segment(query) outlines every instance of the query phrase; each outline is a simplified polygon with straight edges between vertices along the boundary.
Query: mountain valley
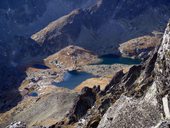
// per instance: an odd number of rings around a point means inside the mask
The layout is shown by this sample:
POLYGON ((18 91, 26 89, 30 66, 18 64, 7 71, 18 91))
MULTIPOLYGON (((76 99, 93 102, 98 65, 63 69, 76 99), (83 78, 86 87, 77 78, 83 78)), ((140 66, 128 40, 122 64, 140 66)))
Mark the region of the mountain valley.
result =
POLYGON ((169 78, 170 66, 170 1, 168 0, 104 0, 56 0, 2 0, 0 3, 0 65, 0 128, 169 128, 170 124, 170 103, 169 99, 170 91, 170 82, 169 78))

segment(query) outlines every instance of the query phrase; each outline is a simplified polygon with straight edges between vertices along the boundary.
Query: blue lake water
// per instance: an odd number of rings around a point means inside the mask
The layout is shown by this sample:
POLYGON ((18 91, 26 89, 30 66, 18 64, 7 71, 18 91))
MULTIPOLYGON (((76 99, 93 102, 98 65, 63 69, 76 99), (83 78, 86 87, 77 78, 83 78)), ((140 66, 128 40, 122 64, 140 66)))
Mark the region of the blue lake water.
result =
POLYGON ((137 59, 133 59, 129 58, 119 57, 112 55, 106 55, 99 57, 103 60, 99 63, 97 64, 104 64, 108 65, 115 64, 124 64, 131 65, 140 64, 141 62, 141 60, 137 59))
POLYGON ((28 94, 28 96, 37 97, 38 95, 38 93, 36 92, 32 92, 28 94))
POLYGON ((53 85, 60 87, 65 87, 66 88, 73 89, 81 83, 86 80, 90 78, 95 77, 93 75, 85 72, 83 72, 72 71, 70 72, 65 73, 64 77, 64 81, 59 83, 53 83, 53 85))
MULTIPOLYGON (((77 86, 79 85, 84 81, 90 78, 96 77, 91 74, 84 72, 70 71, 72 72, 69 72, 65 73, 64 78, 64 80, 62 82, 58 83, 53 83, 53 85, 60 87, 64 87, 66 88, 73 89, 77 86)), ((120 64, 125 64, 132 65, 139 64, 142 62, 138 59, 132 59, 128 58, 116 57, 112 55, 108 55, 100 57, 102 60, 101 62, 96 65, 106 64, 104 65, 120 64)))
MULTIPOLYGON (((96 77, 91 74, 85 72, 69 71, 67 72, 66 72, 64 76, 64 80, 61 82, 58 83, 56 82, 51 83, 55 86, 69 88, 69 89, 73 89, 77 86, 79 85, 84 81, 90 78, 92 78, 96 77)), ((129 58, 117 57, 113 55, 105 55, 100 57, 102 61, 96 64, 92 64, 95 65, 101 65, 105 64, 106 65, 119 64, 123 64, 132 65, 139 64, 142 62, 138 59, 133 59, 129 58)), ((50 68, 42 64, 34 64, 32 67, 40 69, 48 69, 50 68)), ((30 96, 37 96, 39 95, 35 92, 33 92, 28 95, 30 96)))

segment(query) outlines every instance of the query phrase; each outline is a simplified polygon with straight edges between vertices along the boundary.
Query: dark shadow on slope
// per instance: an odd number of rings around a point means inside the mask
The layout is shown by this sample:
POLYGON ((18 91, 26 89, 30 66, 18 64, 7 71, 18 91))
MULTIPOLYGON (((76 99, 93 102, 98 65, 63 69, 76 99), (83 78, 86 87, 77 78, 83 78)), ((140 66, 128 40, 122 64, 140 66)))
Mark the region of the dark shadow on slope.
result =
POLYGON ((156 18, 158 15, 167 14, 169 17, 169 11, 168 13, 170 3, 166 2, 162 2, 162 0, 158 0, 157 2, 150 0, 144 2, 138 1, 129 2, 121 0, 98 0, 97 4, 88 8, 82 9, 78 9, 70 13, 66 16, 64 16, 68 18, 61 18, 61 19, 51 23, 45 30, 48 33, 40 31, 36 37, 34 34, 33 38, 39 43, 43 43, 42 47, 47 53, 52 54, 65 47, 69 45, 77 45, 86 49, 90 50, 99 54, 105 54, 114 53, 113 49, 120 46, 118 44, 122 43, 134 38, 146 35, 152 34, 153 31, 163 31, 166 26, 166 24, 169 19, 165 17, 156 18), (62 23, 66 25, 60 25, 62 19, 62 23), (153 11, 156 9, 158 10, 157 12, 153 11), (144 20, 140 21, 141 17, 144 20), (55 27, 59 25, 59 27, 55 27))
POLYGON ((3 113, 10 110, 11 108, 15 107, 18 103, 19 102, 22 100, 22 97, 18 89, 19 86, 26 76, 26 74, 24 72, 20 71, 16 68, 4 66, 0 65, 0 84, 1 82, 0 87, 0 113, 3 113))
POLYGON ((4 112, 8 111, 14 107, 22 100, 22 96, 20 93, 19 89, 18 89, 22 82, 26 77, 26 72, 25 72, 27 67, 35 63, 41 59, 40 55, 41 49, 39 45, 35 42, 33 40, 22 37, 15 37, 10 43, 8 42, 0 42, 0 113, 4 113, 4 112))

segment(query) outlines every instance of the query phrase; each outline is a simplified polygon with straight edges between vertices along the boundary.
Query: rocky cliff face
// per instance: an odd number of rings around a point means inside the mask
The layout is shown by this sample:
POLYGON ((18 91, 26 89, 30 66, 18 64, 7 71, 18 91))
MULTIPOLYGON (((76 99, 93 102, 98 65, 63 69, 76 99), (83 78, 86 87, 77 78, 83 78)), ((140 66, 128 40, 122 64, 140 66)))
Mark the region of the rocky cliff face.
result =
MULTIPOLYGON (((131 67, 127 73, 123 73, 123 71, 120 71, 115 74, 110 83, 106 86, 104 90, 100 90, 100 86, 95 86, 91 89, 86 87, 78 94, 80 95, 74 94, 69 91, 69 96, 72 95, 74 100, 70 99, 71 97, 64 98, 69 100, 65 104, 69 105, 67 109, 68 113, 60 113, 57 108, 57 111, 50 111, 55 109, 46 109, 42 112, 45 113, 45 117, 41 118, 36 118, 39 116, 34 116, 37 122, 33 120, 34 126, 40 127, 44 126, 48 126, 52 128, 62 127, 91 128, 120 128, 124 127, 131 128, 168 128, 170 123, 169 121, 170 117, 169 100, 169 61, 170 31, 170 24, 168 24, 164 34, 162 42, 160 47, 156 48, 150 55, 150 57, 141 64, 131 67), (60 119, 56 122, 52 119, 57 117, 54 116, 62 114, 60 119)), ((25 123, 20 120, 22 116, 23 117, 30 120, 30 116, 24 114, 31 113, 37 113, 37 111, 33 111, 35 106, 38 111, 44 110, 44 101, 43 96, 47 95, 51 96, 54 93, 47 93, 43 94, 41 98, 36 100, 32 107, 22 109, 25 111, 20 112, 20 114, 15 113, 15 118, 18 122, 10 125, 23 124, 25 127, 25 123)), ((49 103, 47 97, 47 102, 49 107, 51 108, 51 103, 49 103)), ((18 105, 22 108, 22 104, 18 105)), ((2 116, 6 117, 6 113, 2 116)))
MULTIPOLYGON (((152 84, 146 84, 147 88, 144 92, 144 95, 140 98, 128 97, 124 95, 122 95, 120 99, 116 101, 116 103, 109 108, 103 117, 99 125, 98 124, 98 128, 108 128, 112 127, 117 128, 121 127, 142 128, 140 127, 145 128, 152 127, 157 128, 168 127, 169 125, 168 121, 170 116, 169 115, 169 83, 169 48, 170 44, 169 40, 170 36, 170 27, 169 23, 166 30, 164 34, 163 39, 161 46, 157 52, 157 57, 154 64, 153 62, 152 69, 155 69, 151 72, 153 75, 153 80, 152 84)), ((144 83, 139 83, 138 88, 142 85, 144 83)))
POLYGON ((163 91, 166 95, 167 91, 168 87, 169 89, 169 70, 170 64, 169 66, 170 57, 169 55, 170 51, 170 23, 169 23, 165 31, 163 38, 162 44, 158 52, 158 56, 155 69, 156 73, 156 82, 159 88, 158 88, 159 90, 158 91, 163 93, 163 91))
MULTIPOLYGON (((8 114, 14 115, 14 120, 19 121, 22 119, 26 122, 37 125, 37 127, 46 126, 46 122, 51 128, 60 127, 95 128, 108 128, 112 127, 119 128, 123 127, 132 128, 149 128, 147 127, 160 128, 169 127, 170 114, 169 103, 169 87, 170 49, 170 25, 169 23, 164 34, 161 46, 151 53, 149 58, 140 65, 133 66, 127 73, 120 71, 115 74, 111 81, 104 90, 100 90, 100 86, 94 86, 92 89, 85 87, 79 95, 70 91, 59 94, 55 92, 51 93, 48 92, 40 98, 33 98, 33 102, 31 97, 25 100, 29 102, 29 106, 17 103, 23 99, 17 89, 19 87, 10 85, 19 85, 25 75, 21 69, 21 65, 26 65, 38 60, 42 60, 43 57, 54 53, 69 44, 74 44, 85 47, 101 54, 111 52, 115 45, 121 42, 123 42, 133 37, 144 35, 150 33, 154 30, 161 31, 165 23, 169 17, 169 0, 158 0, 157 1, 149 0, 144 2, 135 0, 131 1, 124 0, 120 1, 114 0, 99 0, 95 5, 87 9, 78 9, 73 11, 69 14, 51 23, 44 29, 32 36, 32 39, 17 37, 15 42, 5 44, 0 41, 0 57, 2 58, 0 61, 0 90, 7 90, 10 88, 9 92, 1 93, 0 114, 12 108, 17 110, 9 114, 9 113, 2 114, 4 118, 0 119, 8 119, 3 126, 12 121, 8 116, 8 114), (69 108, 60 110, 57 107, 61 108, 67 104, 69 108), (53 122, 53 118, 60 118, 57 122, 53 122), (39 113, 42 113, 41 118, 39 118, 39 113), (13 106, 19 105, 19 109, 13 106), (36 115, 33 119, 32 121, 32 115, 36 115), (58 98, 50 100, 56 96, 58 98), (60 106, 61 101, 64 105, 60 106), (62 102, 60 99, 66 99, 62 102), (55 101, 55 106, 52 105, 55 101), (33 103, 29 108, 30 103, 33 103), (70 111, 67 113, 64 111, 70 111)), ((24 4, 23 12, 28 11, 24 4)), ((8 4, 9 0, 1 4, 8 4)), ((28 22, 36 20, 30 18, 28 22)), ((24 21, 16 21, 16 23, 21 23, 24 21)), ((41 7, 44 8, 43 1, 41 7)), ((22 127, 26 127, 24 122, 22 127)), ((38 13, 38 16, 43 15, 38 13)))
MULTIPOLYGON (((164 34, 162 43, 160 47, 155 49, 147 60, 140 65, 134 66, 125 74, 121 71, 117 72, 110 83, 106 87, 102 92, 98 87, 93 87, 93 92, 96 97, 94 104, 90 109, 86 110, 87 112, 82 115, 76 111, 75 111, 65 118, 67 121, 54 125, 51 127, 66 126, 68 127, 73 126, 79 128, 120 128, 124 127, 129 128, 164 128, 169 127, 170 112, 169 103, 169 90, 170 92, 169 85, 169 62, 170 30, 170 24, 168 24, 164 34)), ((80 108, 84 106, 82 106, 77 104, 76 108, 80 108)))

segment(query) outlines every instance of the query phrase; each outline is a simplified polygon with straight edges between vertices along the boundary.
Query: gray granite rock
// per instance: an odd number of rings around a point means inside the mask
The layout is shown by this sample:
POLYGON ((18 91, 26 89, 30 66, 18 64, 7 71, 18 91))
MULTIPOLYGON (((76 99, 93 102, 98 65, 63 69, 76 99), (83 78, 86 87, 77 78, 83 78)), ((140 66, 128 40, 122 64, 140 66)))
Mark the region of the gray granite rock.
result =
MULTIPOLYGON (((149 62, 152 70, 154 70, 154 72, 150 70, 147 69, 142 76, 143 77, 151 73, 155 75, 154 76, 153 82, 149 87, 149 83, 147 86, 148 86, 143 96, 139 98, 131 97, 127 97, 123 95, 117 100, 115 104, 114 104, 110 107, 102 118, 98 126, 98 128, 153 128, 164 128, 169 127, 169 123, 166 121, 170 119, 169 96, 170 89, 169 86, 170 82, 169 79, 170 63, 169 59, 170 33, 170 24, 168 24, 164 34, 163 40, 161 46, 158 51, 156 56, 156 63, 155 61, 151 61, 149 62)), ((137 79, 140 80, 142 79, 137 79)))

